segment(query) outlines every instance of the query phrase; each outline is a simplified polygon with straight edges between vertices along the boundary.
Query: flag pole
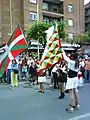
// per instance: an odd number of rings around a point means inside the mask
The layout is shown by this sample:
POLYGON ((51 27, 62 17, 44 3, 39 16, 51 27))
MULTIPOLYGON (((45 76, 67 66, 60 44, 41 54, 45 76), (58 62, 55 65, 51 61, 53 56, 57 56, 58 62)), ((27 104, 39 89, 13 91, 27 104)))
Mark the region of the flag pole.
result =
POLYGON ((13 25, 12 20, 12 0, 8 1, 10 2, 10 23, 11 31, 10 31, 12 35, 12 23, 13 25))
MULTIPOLYGON (((39 0, 37 0, 37 25, 39 21, 39 0)), ((40 57, 39 54, 40 56, 39 49, 39 38, 38 41, 38 61, 40 57)), ((39 33, 38 34, 39 36, 39 33)))

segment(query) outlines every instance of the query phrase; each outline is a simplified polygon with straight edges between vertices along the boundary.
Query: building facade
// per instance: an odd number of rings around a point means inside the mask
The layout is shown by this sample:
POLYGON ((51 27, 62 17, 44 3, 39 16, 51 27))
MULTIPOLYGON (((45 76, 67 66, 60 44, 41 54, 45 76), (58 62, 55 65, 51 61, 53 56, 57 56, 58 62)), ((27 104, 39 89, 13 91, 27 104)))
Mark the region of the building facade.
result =
POLYGON ((84 0, 0 0, 0 19, 0 23, 1 39, 0 43, 6 42, 10 34, 12 34, 12 33, 18 23, 22 24, 24 29, 26 29, 31 25, 38 19, 38 21, 51 22, 56 21, 65 20, 66 24, 67 24, 66 31, 69 37, 69 38, 73 39, 73 36, 76 35, 83 33, 84 33, 84 0), (38 6, 37 3, 37 2, 39 2, 38 6))
POLYGON ((90 31, 90 1, 89 3, 85 5, 85 29, 86 33, 88 31, 90 31))

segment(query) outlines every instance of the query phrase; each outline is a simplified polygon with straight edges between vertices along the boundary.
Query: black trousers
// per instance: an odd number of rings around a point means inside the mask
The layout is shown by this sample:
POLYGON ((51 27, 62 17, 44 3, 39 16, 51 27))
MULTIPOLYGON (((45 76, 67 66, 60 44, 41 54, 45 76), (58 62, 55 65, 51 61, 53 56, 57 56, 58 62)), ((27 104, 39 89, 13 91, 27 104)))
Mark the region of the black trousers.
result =
POLYGON ((58 78, 57 73, 53 72, 54 85, 54 89, 56 89, 58 85, 58 78))

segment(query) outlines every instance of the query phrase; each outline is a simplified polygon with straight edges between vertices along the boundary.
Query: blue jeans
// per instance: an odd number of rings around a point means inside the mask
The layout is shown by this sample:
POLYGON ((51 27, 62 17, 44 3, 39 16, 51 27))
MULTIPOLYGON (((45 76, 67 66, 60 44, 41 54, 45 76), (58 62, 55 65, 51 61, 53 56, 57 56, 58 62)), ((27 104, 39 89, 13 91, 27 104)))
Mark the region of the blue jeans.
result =
POLYGON ((11 70, 9 69, 7 69, 6 73, 7 83, 10 84, 11 82, 11 70))
POLYGON ((90 70, 85 70, 85 82, 90 82, 90 70))

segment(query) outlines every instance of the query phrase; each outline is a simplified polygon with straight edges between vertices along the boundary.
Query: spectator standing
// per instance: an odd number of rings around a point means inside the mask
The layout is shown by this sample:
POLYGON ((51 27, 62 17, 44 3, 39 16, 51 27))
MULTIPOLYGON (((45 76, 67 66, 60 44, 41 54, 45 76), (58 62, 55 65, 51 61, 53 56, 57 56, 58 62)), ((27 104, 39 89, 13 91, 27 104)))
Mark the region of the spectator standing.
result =
POLYGON ((79 63, 79 67, 81 72, 82 72, 83 79, 84 79, 85 67, 85 61, 81 59, 79 63))
POLYGON ((7 84, 10 84, 11 82, 11 66, 12 62, 11 60, 7 68, 6 72, 6 76, 7 84))
POLYGON ((81 68, 78 72, 78 87, 82 87, 83 85, 83 78, 82 71, 81 68))
POLYGON ((36 68, 37 70, 35 63, 33 62, 32 61, 29 69, 30 79, 30 81, 33 82, 33 86, 35 81, 36 81, 37 77, 36 68))
POLYGON ((12 59, 11 70, 11 86, 14 87, 16 86, 17 88, 18 84, 18 65, 15 59, 13 61, 12 59))
POLYGON ((28 69, 27 62, 24 60, 23 59, 21 66, 22 75, 22 79, 25 80, 27 79, 27 75, 28 69))
POLYGON ((90 59, 89 59, 85 61, 85 82, 90 82, 90 59))

